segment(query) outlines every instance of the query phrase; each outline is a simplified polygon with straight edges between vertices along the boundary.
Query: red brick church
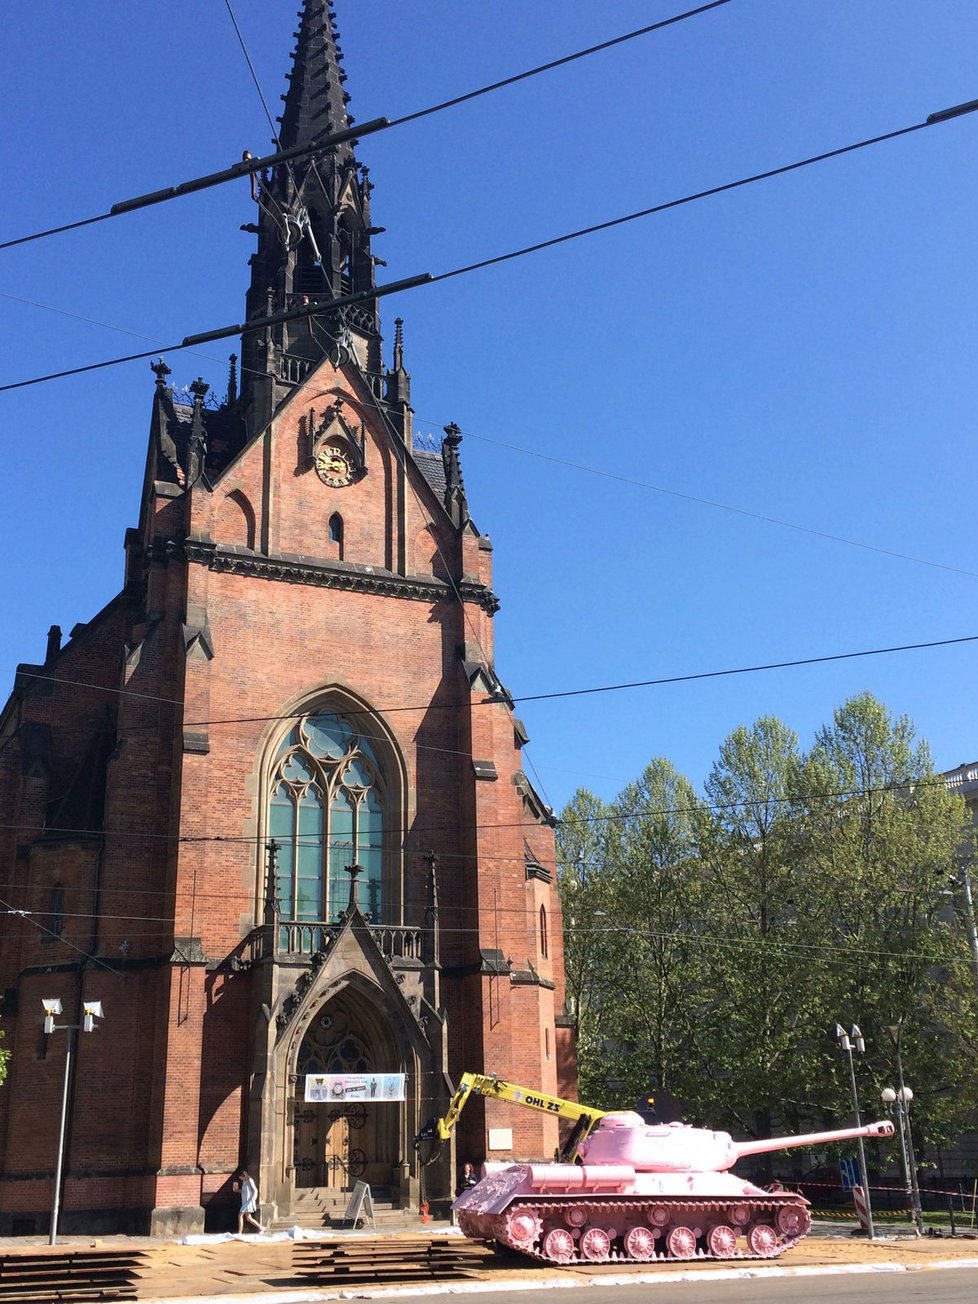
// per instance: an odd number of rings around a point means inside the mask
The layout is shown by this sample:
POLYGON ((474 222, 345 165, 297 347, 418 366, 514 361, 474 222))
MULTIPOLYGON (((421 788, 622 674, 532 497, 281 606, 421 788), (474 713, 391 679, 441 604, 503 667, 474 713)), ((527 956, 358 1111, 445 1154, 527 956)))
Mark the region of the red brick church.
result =
MULTIPOLYGON (((448 1198, 462 1160, 550 1156, 557 1139, 553 1122, 534 1112, 475 1102, 462 1118, 455 1154, 423 1169, 413 1140, 464 1070, 487 1071, 558 1094, 574 1093, 573 1037, 563 1004, 562 941, 551 818, 520 766, 525 733, 494 667, 491 546, 470 515, 455 426, 437 448, 415 444, 401 321, 385 367, 371 243, 370 185, 349 141, 331 144, 260 176, 246 320, 270 319, 243 334, 240 370, 215 394, 201 379, 178 391, 169 382, 181 355, 156 363, 145 477, 120 592, 66 640, 52 627, 43 664, 22 665, 0 719, 0 860, 8 905, 0 934, 0 1021, 12 1059, 0 1097, 0 1234, 43 1231, 52 1209, 63 1085, 68 1080, 61 1230, 192 1230, 222 1225, 232 1204, 231 1177, 242 1163, 256 1176, 265 1218, 294 1218, 313 1196, 325 1207, 363 1179, 375 1197, 406 1209, 448 1198), (72 1031, 93 999, 104 1007, 95 1032, 72 1031), (61 999, 55 1031, 45 1033, 42 1000, 61 999)), ((281 149, 313 143, 349 128, 333 15, 325 0, 305 0, 281 124, 281 149)))

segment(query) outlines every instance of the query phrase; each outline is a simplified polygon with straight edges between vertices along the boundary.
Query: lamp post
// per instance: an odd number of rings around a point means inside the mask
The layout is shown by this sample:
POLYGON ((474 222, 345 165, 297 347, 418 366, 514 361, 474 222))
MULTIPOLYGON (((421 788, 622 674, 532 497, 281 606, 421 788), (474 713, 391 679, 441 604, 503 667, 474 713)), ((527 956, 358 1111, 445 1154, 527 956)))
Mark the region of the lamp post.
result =
POLYGON ((905 1126, 906 1138, 906 1152, 909 1180, 912 1196, 914 1222, 919 1236, 923 1234, 922 1209, 910 1121, 909 1103, 913 1098, 913 1091, 905 1086, 901 1050, 902 1021, 896 1024, 889 1026, 888 1030, 895 1052, 898 1081, 898 1090, 895 1094, 895 1098, 899 1103, 899 1112, 902 1116, 901 1129, 905 1126))
POLYGON ((889 1086, 880 1091, 883 1102, 895 1108, 899 1132, 904 1183, 908 1206, 917 1236, 923 1233, 919 1195, 915 1189, 915 1165, 912 1167, 907 1148, 907 1138, 909 1134, 909 1103, 913 1096, 912 1088, 901 1086, 898 1091, 889 1086))
MULTIPOLYGON (((858 1025, 853 1025, 848 1034, 838 1022, 834 1027, 833 1034, 840 1049, 848 1054, 848 1060, 852 1098, 856 1127, 862 1127, 861 1121, 853 1057, 854 1048, 858 1053, 865 1053, 865 1043, 858 1025)), ((861 1135, 857 1140, 862 1181, 866 1207, 867 1236, 871 1240, 875 1240, 868 1175, 863 1139, 861 1135)))
POLYGON ((83 1020, 81 1025, 64 1025, 55 1023, 55 1018, 63 1012, 60 998, 42 998, 42 1005, 45 1013, 44 1022, 44 1034, 49 1035, 58 1030, 66 1030, 69 1034, 66 1047, 55 1176, 51 1219, 48 1244, 52 1246, 56 1244, 59 1218, 71 1066, 75 1035, 79 1031, 92 1032, 96 1026, 95 1019, 104 1017, 100 1001, 83 1001, 83 1020))

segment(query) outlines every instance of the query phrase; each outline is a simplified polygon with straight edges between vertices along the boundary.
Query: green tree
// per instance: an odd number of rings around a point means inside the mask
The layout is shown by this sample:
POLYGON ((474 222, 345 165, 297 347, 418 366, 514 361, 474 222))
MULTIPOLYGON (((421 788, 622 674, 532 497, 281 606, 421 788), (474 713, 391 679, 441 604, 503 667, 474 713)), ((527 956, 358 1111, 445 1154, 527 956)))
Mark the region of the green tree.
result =
POLYGON ((585 790, 575 794, 558 829, 560 884, 567 927, 568 998, 578 1024, 582 1098, 608 1107, 631 1105, 648 1087, 666 1088, 685 1102, 687 1119, 760 1135, 843 1122, 851 1111, 847 1064, 828 1035, 835 1022, 862 1027, 869 1053, 857 1059, 864 1116, 878 1113, 879 1088, 896 1080, 890 1027, 900 1026, 905 1076, 916 1092, 913 1113, 917 1140, 939 1148, 968 1125, 978 1102, 978 1004, 967 939, 948 892, 965 825, 963 802, 949 795, 907 719, 892 717, 867 693, 840 706, 806 756, 790 728, 770 717, 728 737, 708 778, 705 805, 667 760, 657 759, 609 807, 585 790))
POLYGON ((827 955, 817 942, 825 930, 823 903, 809 880, 804 823, 799 817, 805 806, 805 767, 796 735, 779 720, 766 716, 749 728, 737 728, 725 742, 705 786, 712 814, 703 829, 704 905, 711 927, 711 944, 704 949, 709 975, 700 1012, 698 1040, 713 1061, 713 1076, 704 1078, 698 1105, 706 1117, 740 1131, 766 1136, 776 1127, 796 1128, 811 1113, 813 1084, 825 1057, 825 1046, 816 1044, 825 1020, 823 988, 827 955))
MULTIPOLYGON (((806 768, 812 797, 809 812, 809 870, 825 900, 829 940, 839 957, 828 978, 835 1019, 858 1022, 867 1042, 867 1058, 860 1065, 866 1099, 878 1100, 878 1088, 895 1080, 890 1026, 901 1026, 904 1068, 916 1094, 913 1113, 919 1133, 935 1147, 946 1145, 966 1124, 978 1101, 976 1089, 975 990, 966 937, 950 904, 955 858, 967 833, 964 803, 935 774, 927 745, 916 741, 913 726, 906 717, 892 718, 868 692, 847 701, 818 734, 806 768)), ((838 1061, 826 1083, 825 1105, 844 1108, 849 1098, 847 1069, 838 1061)))
POLYGON ((610 808, 587 789, 578 789, 559 817, 556 834, 558 881, 564 925, 564 960, 568 1010, 574 1021, 578 1052, 580 1099, 597 1104, 604 1104, 603 1083, 599 1067, 604 1063, 603 1045, 608 1010, 616 984, 615 937, 608 930, 610 903, 606 848, 610 808))
POLYGON ((696 1005, 702 978, 697 921, 700 909, 700 878, 697 857, 697 826, 702 817, 701 805, 690 783, 665 759, 652 759, 638 781, 627 786, 614 803, 606 841, 606 910, 614 939, 615 987, 605 1011, 605 1056, 601 1066, 607 1097, 631 1108, 650 1088, 663 1089, 681 1097, 702 1066, 692 1063, 689 1051, 694 1042, 696 1005))

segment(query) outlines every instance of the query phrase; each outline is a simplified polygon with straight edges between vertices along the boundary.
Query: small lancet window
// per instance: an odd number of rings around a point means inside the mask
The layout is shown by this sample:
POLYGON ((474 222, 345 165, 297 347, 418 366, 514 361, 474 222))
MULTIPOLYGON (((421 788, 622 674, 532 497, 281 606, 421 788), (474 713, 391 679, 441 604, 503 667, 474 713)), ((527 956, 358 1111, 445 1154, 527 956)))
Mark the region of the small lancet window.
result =
POLYGON ((339 558, 343 559, 344 537, 344 527, 342 518, 337 512, 329 517, 327 535, 330 542, 339 558))
POLYGON ((547 959, 549 954, 548 932, 546 906, 540 905, 540 920, 539 924, 540 934, 540 951, 542 958, 547 959))
POLYGON ((53 942, 63 937, 64 923, 64 889, 57 885, 50 890, 49 903, 46 931, 42 936, 42 940, 46 942, 53 942))

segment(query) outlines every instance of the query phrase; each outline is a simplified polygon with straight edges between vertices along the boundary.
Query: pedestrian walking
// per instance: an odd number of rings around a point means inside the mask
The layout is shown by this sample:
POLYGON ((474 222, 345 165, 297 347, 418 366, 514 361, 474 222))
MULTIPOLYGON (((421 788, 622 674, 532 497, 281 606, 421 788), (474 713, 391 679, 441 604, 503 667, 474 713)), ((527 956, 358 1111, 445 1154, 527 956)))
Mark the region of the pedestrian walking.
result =
POLYGON ((258 1192, 257 1185, 245 1169, 241 1169, 233 1186, 233 1190, 240 1193, 240 1208, 238 1216, 238 1234, 243 1234, 245 1229, 245 1222, 250 1223, 259 1233, 263 1233, 265 1229, 255 1215, 257 1210, 258 1198, 258 1192))

